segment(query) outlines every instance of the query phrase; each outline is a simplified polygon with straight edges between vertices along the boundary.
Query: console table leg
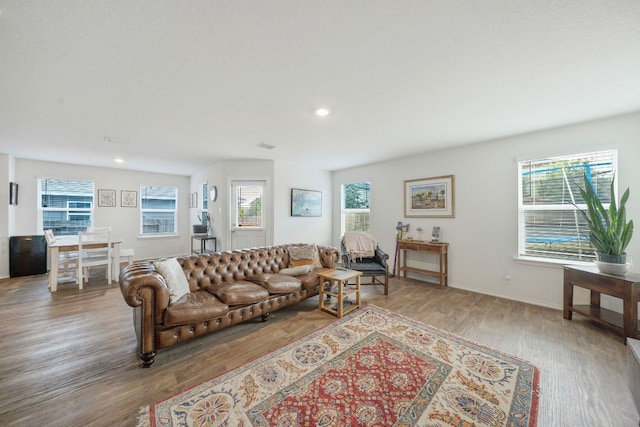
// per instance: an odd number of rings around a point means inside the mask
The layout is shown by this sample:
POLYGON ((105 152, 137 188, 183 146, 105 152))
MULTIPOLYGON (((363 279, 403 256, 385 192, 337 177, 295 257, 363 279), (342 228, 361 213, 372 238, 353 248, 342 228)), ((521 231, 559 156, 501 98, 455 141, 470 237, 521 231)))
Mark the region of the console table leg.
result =
POLYGON ((565 280, 564 284, 563 301, 563 316, 565 319, 572 320, 573 293, 573 285, 565 280))
POLYGON ((592 307, 600 308, 601 304, 601 293, 597 291, 591 290, 591 294, 590 301, 592 307))
POLYGON ((633 298, 631 295, 623 299, 623 326, 626 337, 638 338, 637 326, 638 312, 638 303, 637 299, 633 298))

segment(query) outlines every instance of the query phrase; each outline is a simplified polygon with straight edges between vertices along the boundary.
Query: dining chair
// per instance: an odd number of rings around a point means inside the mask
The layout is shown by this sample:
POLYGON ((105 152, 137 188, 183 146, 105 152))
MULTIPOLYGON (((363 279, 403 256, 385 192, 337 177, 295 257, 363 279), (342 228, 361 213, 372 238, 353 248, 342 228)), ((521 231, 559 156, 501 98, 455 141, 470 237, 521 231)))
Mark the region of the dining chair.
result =
POLYGON ((90 274, 90 267, 97 266, 106 266, 107 283, 111 285, 112 277, 113 248, 110 227, 94 228, 94 231, 78 232, 78 244, 79 252, 77 274, 79 285, 79 289, 83 289, 83 282, 88 282, 90 274))
MULTIPOLYGON (((76 282, 78 281, 76 273, 78 260, 78 251, 64 251, 58 253, 58 273, 57 275, 58 279, 72 279, 76 282)), ((44 230, 46 242, 49 247, 55 243, 56 238, 52 229, 44 230)), ((49 251, 49 255, 51 255, 51 251, 49 251)))
MULTIPOLYGON (((134 255, 134 250, 131 248, 120 248, 120 259, 118 260, 113 259, 112 262, 117 262, 119 266, 119 264, 123 262, 127 262, 128 266, 132 264, 134 255)), ((91 232, 102 231, 111 231, 111 227, 87 227, 87 231, 91 232)), ((116 254, 112 253, 112 257, 116 254)))

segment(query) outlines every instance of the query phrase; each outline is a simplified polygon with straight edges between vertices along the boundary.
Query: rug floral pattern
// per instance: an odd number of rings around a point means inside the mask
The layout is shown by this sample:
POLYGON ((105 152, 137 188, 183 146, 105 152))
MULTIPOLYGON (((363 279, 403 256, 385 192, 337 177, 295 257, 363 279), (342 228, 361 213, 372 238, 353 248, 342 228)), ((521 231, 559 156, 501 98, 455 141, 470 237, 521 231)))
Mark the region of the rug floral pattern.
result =
POLYGON ((535 426, 538 407, 538 370, 529 363, 374 306, 367 306, 303 338, 238 368, 154 404, 141 408, 138 415, 138 426, 255 426, 321 426, 325 427, 336 426, 535 426))

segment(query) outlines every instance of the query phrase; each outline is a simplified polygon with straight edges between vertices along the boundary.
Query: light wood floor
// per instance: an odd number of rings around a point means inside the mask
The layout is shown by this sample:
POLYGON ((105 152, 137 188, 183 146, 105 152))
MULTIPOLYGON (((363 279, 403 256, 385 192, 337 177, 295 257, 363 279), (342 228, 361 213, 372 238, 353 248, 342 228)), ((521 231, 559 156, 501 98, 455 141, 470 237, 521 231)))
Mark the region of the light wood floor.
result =
MULTIPOLYGON (((317 310, 317 298, 312 298, 274 313, 266 324, 254 320, 160 352, 151 369, 141 369, 137 353, 130 307, 125 304, 117 284, 109 286, 101 280, 88 284, 82 292, 73 285, 60 285, 56 293, 48 292, 46 275, 0 280, 0 426, 134 426, 136 409, 251 360, 333 321, 335 317, 317 310)), ((450 288, 443 290, 423 282, 396 278, 391 280, 389 296, 383 296, 382 287, 364 287, 363 297, 365 301, 525 359, 540 368, 541 388, 538 426, 593 427, 637 427, 639 419, 627 388, 626 349, 622 338, 575 315, 573 321, 565 321, 559 311, 450 288)))

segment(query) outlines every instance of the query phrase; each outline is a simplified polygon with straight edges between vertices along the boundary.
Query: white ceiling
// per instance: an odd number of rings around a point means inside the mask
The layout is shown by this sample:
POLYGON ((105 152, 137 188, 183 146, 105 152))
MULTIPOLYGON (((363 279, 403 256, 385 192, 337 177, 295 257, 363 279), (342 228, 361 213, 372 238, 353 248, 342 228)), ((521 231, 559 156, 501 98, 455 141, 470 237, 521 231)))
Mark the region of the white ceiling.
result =
POLYGON ((264 159, 312 161, 327 171, 587 120, 640 110, 640 1, 636 0, 211 0, 190 1, 160 0, 0 0, 0 152, 18 157, 189 175, 222 159, 264 159), (312 113, 316 107, 327 106, 333 113, 321 120, 312 113), (257 146, 262 142, 277 146, 271 151, 257 146), (122 157, 126 163, 115 165, 114 157, 122 157))

